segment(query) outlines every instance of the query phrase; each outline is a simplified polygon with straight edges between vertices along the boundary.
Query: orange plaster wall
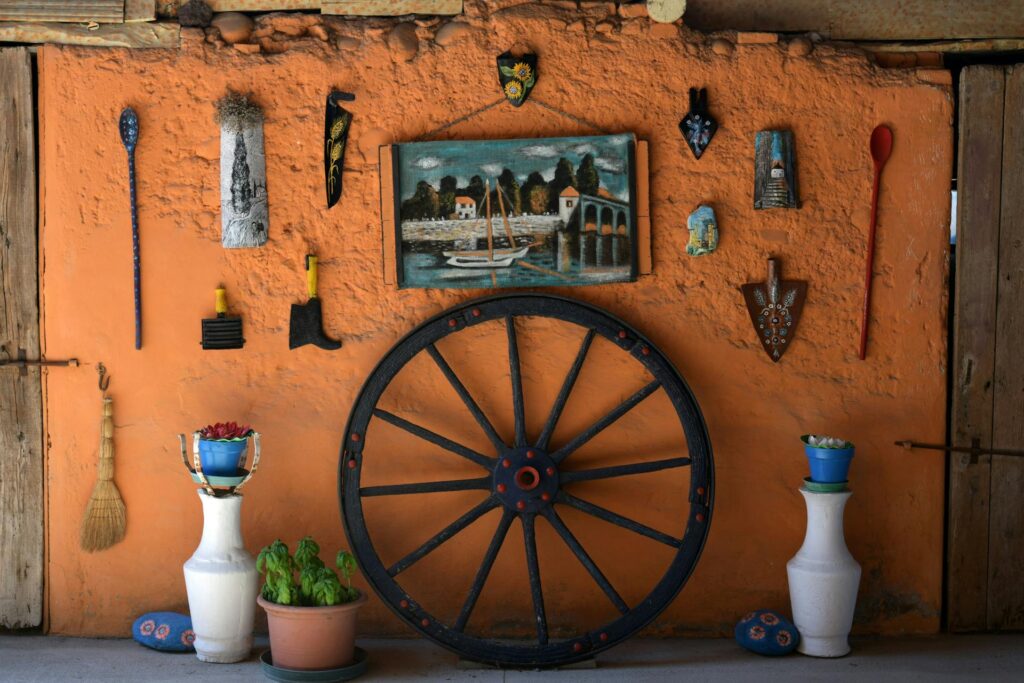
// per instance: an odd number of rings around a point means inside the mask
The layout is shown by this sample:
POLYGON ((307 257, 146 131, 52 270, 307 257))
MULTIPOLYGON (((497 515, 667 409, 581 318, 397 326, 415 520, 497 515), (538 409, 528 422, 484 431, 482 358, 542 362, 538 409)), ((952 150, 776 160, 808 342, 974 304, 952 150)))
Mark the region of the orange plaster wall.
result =
MULTIPOLYGON (((940 441, 944 432, 946 279, 952 108, 949 86, 930 82, 914 71, 878 70, 861 56, 820 45, 810 57, 790 56, 783 45, 738 46, 731 56, 713 53, 702 37, 632 19, 604 36, 555 12, 519 8, 490 17, 469 17, 473 32, 443 48, 430 41, 436 27, 419 27, 419 55, 409 63, 393 58, 386 43, 388 22, 338 22, 331 31, 361 38, 360 48, 344 52, 311 39, 275 56, 246 55, 187 36, 181 51, 44 47, 40 50, 44 341, 49 358, 82 358, 82 369, 50 371, 46 380, 48 520, 48 615, 53 634, 125 635, 134 616, 152 609, 187 609, 181 566, 198 543, 202 523, 199 503, 178 459, 175 435, 224 418, 254 423, 264 436, 264 461, 245 493, 242 530, 251 553, 280 535, 290 543, 310 532, 331 550, 343 544, 336 493, 337 452, 347 411, 370 368, 412 325, 478 292, 398 291, 383 285, 376 149, 382 143, 412 139, 496 98, 494 55, 524 38, 541 57, 535 97, 614 131, 633 131, 650 142, 654 274, 634 283, 552 291, 605 307, 648 334, 678 366, 701 403, 715 452, 717 487, 711 536, 694 577, 651 632, 722 634, 751 607, 788 608, 785 564, 802 541, 805 513, 797 488, 807 468, 797 437, 804 432, 835 432, 857 442, 846 523, 849 546, 864 568, 856 629, 861 632, 935 632, 939 626, 943 503, 942 458, 895 449, 896 438, 940 441), (213 104, 229 87, 252 92, 265 109, 271 241, 262 249, 229 251, 219 247, 219 136, 213 104), (116 482, 128 506, 127 537, 111 550, 89 555, 78 549, 78 527, 95 478, 100 408, 94 363, 108 366, 115 409, 116 482), (763 278, 768 255, 782 257, 784 277, 811 282, 797 341, 777 366, 758 348, 737 287, 763 278), (777 126, 795 131, 802 210, 752 210, 753 134, 777 126), (884 177, 869 361, 856 360, 871 175, 868 134, 879 121, 893 126, 897 147, 884 177), (131 248, 125 157, 115 122, 128 103, 139 112, 138 189, 143 262, 144 348, 133 351, 131 248), (357 93, 341 204, 324 210, 321 147, 324 97, 332 86, 357 93), (341 351, 287 350, 288 305, 304 299, 303 253, 319 253, 327 333, 344 341, 341 351), (721 127, 704 159, 695 162, 677 131, 689 86, 707 86, 721 127), (213 288, 226 284, 231 309, 244 317, 246 345, 242 352, 203 352, 198 344, 200 319, 212 315, 213 288), (712 256, 687 258, 685 218, 702 201, 715 205, 722 243, 712 256)), ((481 521, 411 577, 423 601, 457 610, 493 526, 481 521)), ((663 557, 643 540, 619 539, 598 520, 566 518, 608 573, 631 596, 650 584, 663 557)), ((500 106, 443 133, 452 138, 523 137, 592 133, 573 121, 528 104, 521 109, 500 106)), ((452 348, 453 363, 494 414, 509 403, 502 336, 483 331, 459 352, 452 348)), ((529 621, 520 549, 499 560, 492 597, 481 601, 473 623, 507 633, 522 633, 529 621)), ((478 437, 425 364, 408 370, 408 389, 390 399, 419 419, 471 440, 478 437)), ((598 614, 601 598, 552 534, 541 531, 541 554, 559 614, 598 614)), ((383 539, 409 550, 467 507, 457 494, 424 508, 408 501, 376 512, 383 539)), ((669 528, 679 493, 659 478, 596 491, 603 504, 669 528)), ((640 384, 613 363, 583 373, 583 395, 565 429, 594 420, 640 384)), ((674 424, 665 406, 655 402, 593 447, 615 455, 654 435, 662 457, 671 452, 674 424)), ((527 395, 553 395, 577 346, 533 356, 527 395)), ((394 448, 394 480, 431 476, 433 460, 410 460, 400 435, 377 426, 380 445, 394 448)), ((408 633, 375 599, 362 622, 367 633, 408 633)))

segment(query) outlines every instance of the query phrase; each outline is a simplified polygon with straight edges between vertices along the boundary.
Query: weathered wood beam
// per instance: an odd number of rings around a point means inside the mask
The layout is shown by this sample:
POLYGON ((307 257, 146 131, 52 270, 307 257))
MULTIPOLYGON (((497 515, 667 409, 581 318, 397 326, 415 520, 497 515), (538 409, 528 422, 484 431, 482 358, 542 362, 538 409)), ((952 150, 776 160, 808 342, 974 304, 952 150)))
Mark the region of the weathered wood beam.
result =
POLYGON ((1018 3, 1003 0, 835 0, 689 0, 684 20, 687 25, 702 30, 724 30, 798 32, 817 32, 834 39, 869 40, 933 40, 963 38, 997 38, 1024 37, 1024 15, 1018 3))
MULTIPOLYGON (((36 179, 33 84, 30 53, 26 48, 0 49, 0 346, 7 356, 16 360, 20 350, 28 360, 40 358, 36 216, 36 179)), ((44 541, 43 518, 43 448, 40 368, 28 368, 24 376, 15 368, 0 368, 0 547, 0 628, 29 628, 41 625, 42 618, 44 541)))
POLYGON ((924 52, 953 53, 1024 51, 1024 38, 1001 38, 997 39, 957 40, 926 42, 854 42, 856 46, 866 51, 878 53, 901 53, 924 52))
POLYGON ((245 11, 252 12, 321 9, 322 0, 206 0, 208 5, 216 12, 231 11, 245 11))
POLYGON ((394 16, 411 14, 434 15, 454 15, 461 14, 463 10, 463 0, 322 0, 322 14, 362 16, 394 16))
POLYGON ((142 22, 155 21, 157 17, 157 0, 124 0, 124 22, 142 22))
POLYGON ((0 21, 77 22, 122 23, 124 20, 125 0, 0 0, 0 21))
MULTIPOLYGON (((321 10, 323 14, 361 16, 396 16, 408 14, 443 15, 451 15, 460 14, 463 10, 463 0, 207 0, 208 5, 216 12, 232 11, 255 12, 285 11, 292 10, 321 10)), ((182 4, 181 0, 159 0, 158 12, 161 17, 173 16, 173 12, 182 4)))
POLYGON ((144 22, 121 24, 104 24, 93 30, 84 25, 49 22, 0 22, 0 42, 37 43, 50 43, 108 47, 145 48, 178 48, 180 28, 176 22, 144 22))

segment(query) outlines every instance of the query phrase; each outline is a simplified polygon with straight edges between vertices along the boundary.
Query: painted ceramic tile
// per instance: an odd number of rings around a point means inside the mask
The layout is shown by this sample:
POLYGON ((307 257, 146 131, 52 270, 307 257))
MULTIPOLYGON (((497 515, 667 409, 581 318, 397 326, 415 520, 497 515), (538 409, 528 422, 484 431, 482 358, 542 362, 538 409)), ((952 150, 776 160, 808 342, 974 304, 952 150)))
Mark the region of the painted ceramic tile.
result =
POLYGON ((711 115, 708 108, 708 98, 706 88, 690 88, 689 93, 690 109, 686 116, 680 121, 679 128, 696 159, 700 159, 718 128, 717 122, 711 115))
POLYGON ((396 258, 399 285, 404 288, 478 288, 580 285, 632 281, 636 279, 635 138, 630 134, 603 136, 483 141, 442 141, 394 145, 393 152, 395 213, 397 217, 396 258))
POLYGON ((791 131, 761 131, 756 134, 755 143, 755 174, 754 209, 783 208, 799 208, 799 202, 796 179, 793 135, 791 131))
POLYGON ((536 54, 529 53, 516 57, 509 52, 505 52, 498 56, 496 61, 498 70, 499 83, 506 98, 513 106, 518 107, 525 102, 535 85, 538 77, 537 63, 538 59, 536 54))
POLYGON ((698 256, 711 253, 718 247, 718 227, 713 208, 707 205, 700 205, 689 217, 687 223, 689 237, 686 249, 688 256, 698 256))
POLYGON ((750 318, 760 343, 773 362, 778 362, 791 345, 800 319, 807 292, 807 283, 803 281, 781 281, 781 266, 778 259, 769 257, 767 265, 767 281, 758 283, 750 283, 740 286, 750 318))
POLYGON ((341 101, 352 101, 356 98, 352 94, 333 90, 327 97, 325 111, 324 158, 327 199, 327 208, 333 207, 341 197, 342 189, 342 178, 346 145, 352 120, 352 114, 341 106, 341 101))
POLYGON ((232 93, 218 102, 220 127, 221 177, 222 247, 231 248, 259 247, 266 243, 268 234, 269 214, 268 210, 262 110, 243 95, 232 93))

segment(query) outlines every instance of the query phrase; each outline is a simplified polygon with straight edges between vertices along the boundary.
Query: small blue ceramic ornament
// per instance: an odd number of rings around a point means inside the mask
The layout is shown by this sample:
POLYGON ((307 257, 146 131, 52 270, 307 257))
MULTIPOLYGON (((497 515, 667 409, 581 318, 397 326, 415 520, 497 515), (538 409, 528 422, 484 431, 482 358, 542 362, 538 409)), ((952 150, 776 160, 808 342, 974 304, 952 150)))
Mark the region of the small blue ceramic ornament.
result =
POLYGON ((744 648, 761 655, 770 656, 778 656, 788 654, 794 650, 799 643, 800 637, 799 633, 794 625, 776 612, 765 610, 758 610, 748 614, 736 625, 734 634, 736 642, 744 648))
POLYGON ((156 650, 172 652, 190 652, 194 651, 193 643, 195 639, 191 619, 188 615, 170 612, 154 612, 141 615, 132 625, 132 637, 141 644, 156 650))

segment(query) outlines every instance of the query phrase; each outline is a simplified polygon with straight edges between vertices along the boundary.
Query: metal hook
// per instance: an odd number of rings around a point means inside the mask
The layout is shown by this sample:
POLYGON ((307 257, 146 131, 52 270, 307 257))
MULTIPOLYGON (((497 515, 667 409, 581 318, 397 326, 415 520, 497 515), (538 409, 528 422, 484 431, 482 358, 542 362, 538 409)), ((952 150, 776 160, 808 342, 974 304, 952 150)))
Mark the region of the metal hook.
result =
POLYGON ((101 361, 97 365, 97 371, 99 376, 98 381, 98 385, 101 392, 106 392, 109 386, 110 378, 105 367, 101 361))

